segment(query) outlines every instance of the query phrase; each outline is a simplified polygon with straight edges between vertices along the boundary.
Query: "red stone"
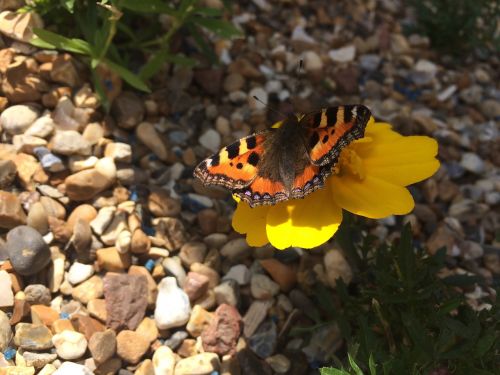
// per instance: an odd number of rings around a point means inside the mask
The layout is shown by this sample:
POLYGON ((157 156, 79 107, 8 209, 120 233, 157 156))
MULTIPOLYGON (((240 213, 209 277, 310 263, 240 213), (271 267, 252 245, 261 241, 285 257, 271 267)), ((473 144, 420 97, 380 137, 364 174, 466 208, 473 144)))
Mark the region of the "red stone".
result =
POLYGON ((204 350, 210 352, 216 353, 222 356, 228 354, 236 354, 236 346, 242 330, 243 324, 241 316, 236 308, 227 304, 222 304, 216 309, 214 318, 210 323, 202 332, 201 336, 204 350))

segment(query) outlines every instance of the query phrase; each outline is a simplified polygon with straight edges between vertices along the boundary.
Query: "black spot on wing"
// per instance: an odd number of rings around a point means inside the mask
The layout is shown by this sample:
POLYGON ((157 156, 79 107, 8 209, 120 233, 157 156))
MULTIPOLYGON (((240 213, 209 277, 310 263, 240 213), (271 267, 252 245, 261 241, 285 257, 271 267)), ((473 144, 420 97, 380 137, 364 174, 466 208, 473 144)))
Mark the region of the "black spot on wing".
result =
POLYGON ((337 119, 337 117, 338 107, 329 107, 326 112, 328 126, 332 126, 336 123, 337 119))
POLYGON ((350 123, 353 118, 353 112, 354 106, 352 105, 348 105, 344 106, 344 123, 350 123))
POLYGON ((327 143, 329 138, 329 136, 327 135, 325 135, 322 140, 322 143, 327 143))
POLYGON ((231 159, 232 159, 238 156, 239 154, 240 142, 236 142, 226 147, 226 150, 228 154, 228 158, 231 159))
POLYGON ((243 164, 241 163, 237 163, 236 168, 241 169, 243 168, 243 164))
POLYGON ((256 147, 256 138, 255 136, 251 136, 246 139, 246 145, 248 150, 250 150, 256 147))
POLYGON ((313 123, 310 125, 313 127, 319 127, 321 123, 322 113, 323 112, 319 112, 315 114, 313 118, 313 123))
POLYGON ((259 159, 259 155, 255 152, 252 152, 248 157, 248 163, 254 166, 257 166, 258 163, 260 158, 259 159))
POLYGON ((212 166, 218 166, 220 162, 220 159, 219 154, 214 155, 211 159, 210 164, 212 166))
POLYGON ((310 148, 312 148, 317 144, 319 140, 319 136, 317 132, 315 131, 314 131, 311 136, 310 141, 309 139, 309 144, 310 148))

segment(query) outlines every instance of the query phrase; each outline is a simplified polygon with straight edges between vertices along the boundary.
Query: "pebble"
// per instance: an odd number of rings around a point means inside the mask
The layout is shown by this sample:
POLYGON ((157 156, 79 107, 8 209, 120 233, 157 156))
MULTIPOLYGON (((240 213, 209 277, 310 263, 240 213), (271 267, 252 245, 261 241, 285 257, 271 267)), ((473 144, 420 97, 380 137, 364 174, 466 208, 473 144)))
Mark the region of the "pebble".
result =
POLYGON ((280 374, 285 374, 290 370, 291 366, 291 361, 284 355, 280 354, 276 354, 265 359, 266 363, 268 363, 275 373, 280 374))
POLYGON ((191 302, 195 301, 204 295, 208 290, 209 285, 209 281, 208 277, 202 274, 197 273, 193 272, 189 272, 183 285, 183 289, 189 297, 191 302))
POLYGON ((93 334, 88 343, 88 347, 93 359, 98 363, 102 363, 106 361, 112 357, 116 352, 116 346, 117 344, 115 331, 108 329, 103 332, 97 332, 93 334))
POLYGON ((485 168, 484 162, 478 155, 474 153, 467 152, 462 154, 462 159, 461 157, 460 165, 466 170, 475 174, 481 174, 484 172, 485 168))
POLYGON ((180 250, 179 257, 181 261, 184 266, 189 267, 194 263, 198 262, 199 263, 203 262, 207 251, 207 247, 204 243, 200 242, 187 242, 182 246, 180 250))
POLYGON ((28 226, 22 225, 10 230, 7 235, 7 241, 6 246, 12 265, 17 272, 22 275, 33 275, 41 270, 50 263, 50 253, 49 248, 38 231, 28 226))
POLYGON ((40 117, 34 121, 30 127, 24 132, 24 135, 40 137, 41 138, 47 138, 53 133, 55 128, 55 124, 52 118, 48 115, 43 115, 45 116, 40 117))
POLYGON ((186 272, 182 266, 181 261, 179 257, 168 257, 163 260, 162 265, 166 272, 170 275, 174 276, 180 286, 182 286, 185 284, 186 276, 186 272))
POLYGON ((101 277, 95 275, 73 288, 71 296, 82 303, 87 304, 90 300, 97 299, 102 297, 104 293, 104 286, 101 277))
POLYGON ((2 111, 0 115, 0 126, 3 130, 12 135, 23 134, 35 121, 39 116, 38 112, 32 107, 25 105, 14 105, 9 107, 2 111))
POLYGON ((164 277, 158 285, 158 295, 154 314, 156 323, 159 329, 166 329, 180 326, 188 322, 191 312, 191 308, 188 295, 181 289, 177 285, 176 279, 173 277, 164 277))
POLYGON ((40 305, 38 304, 49 306, 51 301, 51 293, 49 289, 45 285, 41 284, 32 284, 27 286, 24 290, 25 300, 32 305, 40 305))
POLYGON ((0 191, 0 227, 9 229, 26 223, 27 218, 25 213, 18 198, 15 194, 5 191, 0 191))
MULTIPOLYGON (((10 343, 13 336, 9 320, 9 318, 4 312, 0 310, 0 352, 4 352, 9 346, 10 343)), ((0 271, 3 272, 5 271, 0 271)))
POLYGON ((214 288, 215 297, 218 305, 226 304, 237 307, 239 305, 240 297, 240 293, 239 286, 237 282, 233 280, 228 280, 223 282, 214 288))
POLYGON ((239 265, 232 266, 226 273, 223 278, 223 280, 233 280, 237 282, 240 286, 246 285, 250 282, 251 276, 251 275, 250 271, 246 265, 242 264, 237 264, 239 265))
POLYGON ((160 160, 167 161, 169 153, 165 145, 161 140, 160 136, 153 125, 147 122, 142 122, 137 126, 136 131, 136 135, 140 141, 150 149, 160 160))
POLYGON ((199 138, 198 140, 201 145, 207 149, 215 153, 216 152, 220 149, 221 143, 221 137, 219 133, 215 130, 211 129, 209 129, 203 133, 199 138))
POLYGON ((0 270, 0 290, 2 290, 2 293, 0 293, 0 308, 6 307, 10 307, 14 305, 14 295, 12 289, 12 280, 9 274, 4 270, 0 270))
POLYGON ((259 261, 260 265, 268 272, 274 281, 278 283, 282 291, 287 292, 291 290, 295 285, 297 281, 297 269, 293 266, 288 265, 281 262, 272 258, 267 259, 263 259, 259 261))
POLYGON ((218 355, 214 353, 201 353, 188 358, 181 359, 175 366, 175 375, 190 375, 194 374, 201 375, 208 375, 212 374, 217 373, 220 367, 220 361, 218 355))
POLYGON ((221 248, 220 252, 223 256, 228 258, 230 261, 234 262, 242 258, 250 255, 251 249, 250 247, 244 238, 236 238, 228 242, 221 248))
POLYGON ((214 317, 203 330, 201 334, 201 338, 203 343, 203 347, 205 351, 216 353, 222 356, 228 354, 235 354, 236 350, 236 346, 243 327, 243 322, 238 310, 234 307, 227 304, 222 304, 216 309, 214 317))
POLYGON ((72 285, 76 285, 90 278, 94 273, 94 267, 89 264, 85 264, 77 262, 74 262, 69 269, 67 277, 68 280, 72 285))
POLYGON ((354 45, 350 45, 338 49, 330 50, 328 53, 328 55, 332 61, 339 63, 345 63, 353 61, 355 57, 356 53, 356 49, 354 45))
POLYGON ((135 330, 144 317, 148 303, 147 299, 148 293, 148 285, 147 278, 143 275, 119 274, 121 275, 107 274, 104 279, 104 293, 106 302, 107 316, 106 326, 118 331, 124 329, 135 330))
POLYGON ((58 130, 54 135, 51 140, 51 149, 53 153, 64 155, 89 155, 91 151, 91 145, 78 131, 72 130, 68 130, 64 131, 58 130))
POLYGON ((161 345, 154 353, 152 359, 154 370, 154 375, 174 375, 175 366, 176 362, 176 357, 172 350, 169 347, 161 345))
POLYGON ((69 330, 65 330, 57 334, 52 337, 52 341, 56 349, 57 355, 61 358, 66 360, 70 360, 77 359, 83 356, 83 355, 87 349, 87 341, 85 337, 82 333, 74 331, 69 330))
POLYGON ((15 328, 14 344, 17 346, 27 350, 44 350, 49 349, 53 347, 52 339, 52 335, 49 329, 43 325, 38 325, 27 323, 18 323, 15 328))
POLYGON ((66 194, 71 200, 78 201, 83 201, 88 200, 110 187, 114 182, 116 178, 116 167, 112 159, 108 158, 103 158, 98 161, 93 169, 83 170, 67 177, 64 182, 66 187, 66 194))
POLYGON ((62 365, 51 375, 94 375, 93 371, 92 371, 87 367, 83 365, 72 362, 67 361, 62 363, 62 365))
POLYGON ((277 327, 275 323, 271 320, 267 320, 262 323, 258 328, 254 334, 249 338, 248 343, 250 348, 260 357, 265 359, 273 354, 275 350, 277 343, 278 336, 277 327))
POLYGON ((133 331, 127 330, 122 330, 116 337, 117 348, 116 351, 119 357, 125 361, 132 364, 137 364, 149 348, 149 341, 138 333, 133 331))
POLYGON ((22 354, 22 356, 26 362, 26 367, 35 367, 35 369, 40 369, 57 359, 57 355, 48 353, 40 353, 24 351, 22 354))
POLYGON ((351 269, 349 264, 339 250, 332 250, 327 252, 324 256, 324 261, 325 271, 328 283, 332 288, 336 288, 336 280, 341 277, 345 284, 349 284, 353 277, 353 273, 351 269))
POLYGON ((260 274, 254 274, 251 278, 250 285, 251 293, 254 298, 259 299, 268 299, 273 297, 279 293, 280 288, 279 284, 271 280, 268 276, 260 274))

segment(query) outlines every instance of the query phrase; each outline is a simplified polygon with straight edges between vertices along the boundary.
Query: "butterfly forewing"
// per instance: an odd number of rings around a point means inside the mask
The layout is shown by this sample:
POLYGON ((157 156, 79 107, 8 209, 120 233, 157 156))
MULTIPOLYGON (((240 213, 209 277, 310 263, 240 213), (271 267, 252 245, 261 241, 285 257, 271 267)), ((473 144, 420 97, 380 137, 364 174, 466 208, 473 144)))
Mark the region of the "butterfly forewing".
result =
POLYGON ((336 162, 340 154, 341 150, 354 140, 364 137, 364 131, 370 117, 370 112, 367 107, 360 105, 345 105, 347 106, 331 107, 307 114, 301 119, 300 124, 307 129, 305 142, 308 150, 310 159, 313 164, 322 166, 336 162))

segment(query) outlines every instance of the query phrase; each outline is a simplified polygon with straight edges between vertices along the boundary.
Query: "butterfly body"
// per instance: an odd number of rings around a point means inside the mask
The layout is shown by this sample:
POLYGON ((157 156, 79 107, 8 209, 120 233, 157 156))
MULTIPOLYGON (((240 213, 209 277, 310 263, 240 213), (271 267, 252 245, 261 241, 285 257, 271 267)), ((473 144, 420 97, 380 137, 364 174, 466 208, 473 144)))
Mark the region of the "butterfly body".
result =
POLYGON ((224 148, 218 153, 206 159, 196 167, 194 175, 206 185, 219 185, 227 188, 251 206, 273 204, 290 199, 302 198, 314 191, 324 186, 325 179, 331 174, 342 149, 354 140, 363 137, 365 127, 371 115, 369 109, 361 105, 350 105, 348 106, 330 107, 301 116, 292 115, 283 121, 280 127, 269 129, 241 139, 224 148))

